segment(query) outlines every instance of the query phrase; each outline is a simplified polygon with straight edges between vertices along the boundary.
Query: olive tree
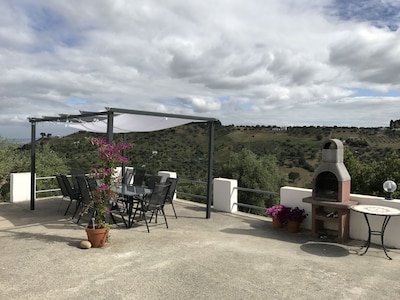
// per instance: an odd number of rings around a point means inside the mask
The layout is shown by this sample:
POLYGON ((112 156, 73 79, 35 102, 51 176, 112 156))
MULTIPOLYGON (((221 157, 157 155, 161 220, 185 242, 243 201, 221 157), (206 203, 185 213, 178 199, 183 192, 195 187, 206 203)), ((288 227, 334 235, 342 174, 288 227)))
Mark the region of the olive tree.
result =
MULTIPOLYGON (((244 148, 238 153, 233 153, 225 163, 220 168, 218 176, 235 179, 238 180, 238 186, 241 187, 266 191, 275 192, 279 192, 280 187, 286 183, 286 178, 279 173, 277 161, 276 157, 270 155, 262 156, 258 156, 248 149, 244 148)), ((277 203, 277 199, 266 194, 251 192, 239 192, 239 202, 260 207, 268 207, 277 203)))

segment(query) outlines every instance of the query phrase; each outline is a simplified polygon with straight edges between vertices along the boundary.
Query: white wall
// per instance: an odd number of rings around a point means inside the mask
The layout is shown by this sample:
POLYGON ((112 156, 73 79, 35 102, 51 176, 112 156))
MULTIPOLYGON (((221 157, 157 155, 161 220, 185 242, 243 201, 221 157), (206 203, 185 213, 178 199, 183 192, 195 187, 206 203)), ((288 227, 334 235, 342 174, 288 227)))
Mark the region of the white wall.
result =
POLYGON ((215 178, 213 181, 213 208, 219 211, 228 212, 232 213, 237 212, 237 180, 222 178, 215 178))
POLYGON ((10 202, 17 202, 26 201, 30 200, 31 178, 31 174, 30 172, 27 172, 23 173, 11 173, 10 176, 10 202))

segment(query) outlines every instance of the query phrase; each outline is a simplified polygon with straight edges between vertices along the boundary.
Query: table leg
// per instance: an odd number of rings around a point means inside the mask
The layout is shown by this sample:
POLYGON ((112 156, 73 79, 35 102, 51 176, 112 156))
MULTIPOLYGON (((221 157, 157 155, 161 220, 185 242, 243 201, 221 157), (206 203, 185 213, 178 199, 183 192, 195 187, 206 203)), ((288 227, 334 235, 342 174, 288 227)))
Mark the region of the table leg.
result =
POLYGON ((380 235, 381 239, 381 244, 383 249, 386 256, 389 260, 393 260, 392 259, 387 253, 387 250, 384 244, 384 236, 385 230, 391 217, 392 216, 385 216, 384 221, 383 220, 381 231, 377 231, 371 230, 371 227, 369 222, 368 215, 364 213, 364 216, 368 226, 368 239, 365 245, 361 247, 361 249, 365 247, 365 251, 359 255, 363 255, 366 254, 370 246, 371 240, 371 236, 374 235, 380 235))
POLYGON ((368 250, 370 245, 371 239, 371 235, 372 233, 370 225, 367 214, 363 214, 367 224, 368 228, 368 237, 367 241, 365 245, 361 247, 361 249, 365 247, 365 251, 361 254, 359 255, 365 255, 368 250))
POLYGON ((391 217, 392 216, 385 216, 385 217, 384 221, 382 225, 381 236, 381 241, 382 247, 384 251, 385 254, 389 260, 393 260, 392 259, 387 253, 387 250, 384 244, 384 233, 386 229, 388 223, 391 217))
POLYGON ((129 197, 128 204, 128 211, 127 209, 128 215, 128 228, 131 228, 132 226, 132 220, 131 220, 133 208, 133 198, 131 197, 129 197))

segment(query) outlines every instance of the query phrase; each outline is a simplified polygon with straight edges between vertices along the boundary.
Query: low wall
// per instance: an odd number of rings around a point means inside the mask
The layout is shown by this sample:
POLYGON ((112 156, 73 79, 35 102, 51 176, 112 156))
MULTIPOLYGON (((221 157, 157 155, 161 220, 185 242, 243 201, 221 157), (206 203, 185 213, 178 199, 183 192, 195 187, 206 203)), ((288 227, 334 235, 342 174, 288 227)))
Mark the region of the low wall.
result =
MULTIPOLYGON (((309 229, 311 230, 311 204, 302 202, 303 198, 312 196, 312 190, 292 187, 282 187, 280 193, 280 201, 282 205, 293 207, 297 206, 304 209, 309 215, 302 224, 302 228, 309 229)), ((363 214, 350 210, 350 239, 365 240, 368 238, 368 228, 363 214)), ((398 228, 400 228, 400 216, 394 216, 391 219, 386 228, 384 239, 385 245, 389 247, 400 248, 400 236, 398 233, 398 228)), ((355 194, 351 194, 351 200, 356 201, 360 204, 379 205, 400 209, 400 200, 385 200, 384 198, 372 196, 355 194)), ((384 217, 380 216, 369 216, 370 225, 372 230, 381 230, 384 217)), ((373 235, 371 239, 372 243, 380 244, 380 236, 373 235)), ((330 229, 334 229, 328 225, 330 229)))
POLYGON ((16 202, 29 201, 31 197, 30 198, 31 180, 31 173, 29 172, 25 172, 23 173, 11 173, 10 176, 10 202, 16 202))

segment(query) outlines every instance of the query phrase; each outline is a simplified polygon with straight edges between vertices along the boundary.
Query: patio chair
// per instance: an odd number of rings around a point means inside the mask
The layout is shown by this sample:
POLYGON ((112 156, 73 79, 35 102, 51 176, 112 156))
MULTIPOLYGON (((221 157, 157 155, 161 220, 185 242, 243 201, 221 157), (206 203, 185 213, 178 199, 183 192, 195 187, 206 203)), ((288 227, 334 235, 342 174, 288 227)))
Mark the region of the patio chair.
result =
MULTIPOLYGON (((81 196, 81 200, 77 209, 74 214, 74 218, 80 206, 79 216, 78 214, 77 224, 79 224, 79 222, 85 211, 92 199, 92 195, 87 181, 85 177, 81 176, 77 176, 76 178, 77 182, 80 192, 81 196)), ((92 217, 93 215, 94 211, 93 213, 92 211, 92 217)))
POLYGON ((169 184, 156 184, 151 194, 144 199, 135 210, 133 215, 132 220, 134 219, 137 211, 139 211, 145 221, 148 233, 150 233, 149 226, 148 222, 150 224, 154 215, 155 217, 155 223, 157 223, 157 216, 160 211, 164 218, 167 229, 168 225, 164 210, 164 206, 165 200, 169 190, 170 186, 169 184), (151 218, 147 221, 146 213, 148 213, 151 212, 151 218))
POLYGON ((57 212, 59 212, 59 210, 63 201, 66 200, 70 200, 70 194, 69 194, 67 189, 61 177, 61 175, 56 175, 56 178, 57 182, 62 194, 62 198, 61 199, 58 207, 57 212))
POLYGON ((76 169, 71 171, 71 178, 73 185, 73 189, 74 187, 75 191, 79 192, 79 186, 77 181, 77 177, 85 177, 85 174, 83 170, 79 169, 76 169))
POLYGON ((133 169, 125 169, 125 172, 122 178, 122 183, 125 184, 129 185, 131 183, 133 175, 133 169))
POLYGON ((174 206, 173 201, 176 189, 178 183, 178 179, 176 178, 170 178, 170 177, 166 180, 166 184, 170 184, 170 187, 165 200, 165 204, 171 204, 172 206, 175 217, 177 218, 177 215, 174 206))
MULTIPOLYGON (((81 217, 85 211, 88 205, 92 199, 92 192, 96 190, 97 186, 97 182, 95 179, 91 178, 86 178, 82 176, 77 176, 77 182, 82 195, 81 210, 79 214, 78 220, 77 222, 78 224, 81 217)), ((110 204, 110 211, 109 215, 114 223, 114 224, 118 224, 114 217, 113 212, 118 212, 121 216, 123 223, 124 221, 125 227, 128 227, 128 224, 126 222, 118 203, 118 198, 116 198, 114 203, 110 204)), ((95 212, 92 212, 92 218, 94 213, 95 212)), ((106 222, 110 221, 107 218, 106 222)))
POLYGON ((145 176, 145 170, 143 169, 136 169, 133 180, 133 185, 139 186, 143 185, 144 180, 145 176))
POLYGON ((88 185, 91 191, 95 190, 97 188, 98 184, 96 179, 92 178, 89 178, 87 179, 88 185))
POLYGON ((67 215, 68 212, 73 201, 76 201, 76 208, 73 216, 74 218, 77 209, 81 200, 81 194, 73 188, 70 181, 67 177, 66 175, 60 175, 68 194, 70 199, 70 201, 65 211, 64 216, 67 215))
POLYGON ((163 176, 153 175, 149 178, 149 179, 147 183, 147 188, 153 190, 156 184, 157 184, 161 183, 162 177, 163 176))

